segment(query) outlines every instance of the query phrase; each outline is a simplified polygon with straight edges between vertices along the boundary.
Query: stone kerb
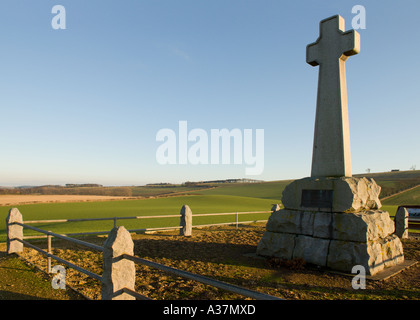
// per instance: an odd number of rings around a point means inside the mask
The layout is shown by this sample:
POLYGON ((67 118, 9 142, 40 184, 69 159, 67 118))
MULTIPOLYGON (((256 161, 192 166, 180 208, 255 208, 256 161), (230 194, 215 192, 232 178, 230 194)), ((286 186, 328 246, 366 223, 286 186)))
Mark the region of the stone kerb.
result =
POLYGON ((101 292, 102 296, 102 300, 135 300, 134 297, 126 293, 122 292, 122 289, 127 288, 134 291, 135 279, 135 266, 134 262, 121 257, 123 254, 134 255, 134 245, 130 233, 122 226, 111 230, 103 247, 103 264, 102 287, 101 292))
POLYGON ((23 250, 23 243, 13 239, 18 239, 23 240, 23 227, 13 223, 19 222, 17 223, 23 223, 22 213, 16 208, 9 209, 9 213, 6 219, 7 239, 7 254, 22 252, 23 250))

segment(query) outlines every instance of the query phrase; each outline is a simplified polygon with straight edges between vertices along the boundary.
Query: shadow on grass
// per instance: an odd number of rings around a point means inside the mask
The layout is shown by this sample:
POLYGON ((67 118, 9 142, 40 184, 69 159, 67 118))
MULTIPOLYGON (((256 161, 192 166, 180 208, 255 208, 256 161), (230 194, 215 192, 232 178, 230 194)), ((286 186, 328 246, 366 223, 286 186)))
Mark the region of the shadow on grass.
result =
POLYGON ((201 241, 195 241, 194 239, 181 241, 162 238, 160 236, 153 239, 139 239, 133 240, 134 244, 134 256, 149 258, 153 260, 162 258, 181 261, 184 260, 199 261, 205 263, 223 263, 240 266, 258 266, 265 260, 259 260, 244 256, 243 254, 256 253, 256 245, 207 242, 201 241))
POLYGON ((38 296, 29 295, 25 294, 8 291, 2 290, 0 290, 0 300, 50 300, 48 299, 42 298, 38 296))

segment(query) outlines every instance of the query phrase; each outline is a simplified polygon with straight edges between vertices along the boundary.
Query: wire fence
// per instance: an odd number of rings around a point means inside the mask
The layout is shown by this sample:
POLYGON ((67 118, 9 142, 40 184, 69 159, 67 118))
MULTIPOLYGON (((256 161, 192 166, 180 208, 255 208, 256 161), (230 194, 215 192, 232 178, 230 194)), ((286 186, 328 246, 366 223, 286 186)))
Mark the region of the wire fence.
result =
MULTIPOLYGON (((129 273, 130 268, 117 269, 121 260, 131 263, 142 264, 178 276, 193 280, 250 298, 262 300, 283 300, 276 297, 214 279, 175 268, 134 256, 133 252, 118 251, 118 245, 125 249, 133 245, 130 232, 137 231, 179 229, 181 235, 188 236, 185 230, 193 227, 189 215, 190 211, 184 206, 181 210, 181 214, 177 215, 151 216, 127 217, 99 218, 45 220, 32 220, 24 221, 22 216, 18 209, 12 207, 6 220, 7 224, 7 250, 9 254, 23 252, 23 245, 32 248, 47 257, 47 273, 51 273, 51 258, 88 276, 101 282, 103 300, 116 299, 135 299, 148 300, 149 298, 134 291, 135 275, 129 273), (78 221, 98 221, 101 220, 114 220, 114 228, 110 231, 103 231, 99 233, 108 233, 108 237, 103 247, 79 239, 73 238, 68 235, 60 234, 32 226, 29 224, 46 223, 58 223, 78 221), (52 253, 52 237, 64 240, 102 252, 103 256, 103 274, 99 275, 57 256, 52 253), (180 226, 159 228, 148 228, 132 230, 126 230, 123 226, 117 227, 117 220, 132 219, 167 218, 169 217, 180 217, 180 226), (43 234, 47 239, 47 251, 25 240, 23 233, 24 228, 43 234)), ((194 216, 217 215, 235 215, 235 222, 219 223, 195 226, 200 227, 212 225, 237 224, 248 223, 258 220, 239 222, 238 218, 240 214, 268 213, 272 211, 255 211, 249 212, 203 214, 194 216)), ((90 234, 98 234, 99 232, 74 233, 73 235, 90 234)))
MULTIPOLYGON (((257 219, 244 221, 240 221, 239 217, 243 215, 260 214, 268 214, 273 211, 247 211, 245 212, 213 213, 195 214, 191 215, 191 228, 199 228, 212 226, 231 225, 235 225, 237 229, 242 224, 248 224, 262 222, 266 222, 268 219, 257 219), (192 225, 192 220, 198 217, 213 217, 216 216, 234 216, 234 221, 192 225)), ((153 219, 182 218, 182 214, 174 214, 170 215, 162 215, 140 216, 113 217, 99 218, 89 218, 67 219, 27 220, 23 221, 26 225, 33 224, 66 223, 71 222, 103 221, 113 221, 113 227, 117 227, 119 220, 140 220, 153 219)), ((182 229, 182 224, 177 226, 170 226, 156 227, 142 228, 128 229, 129 232, 143 232, 164 231, 182 229)), ((110 230, 104 230, 100 231, 78 232, 72 232, 63 234, 61 235, 70 236, 95 235, 108 234, 110 230)), ((48 235, 33 235, 31 236, 25 236, 25 239, 46 238, 48 235)), ((27 228, 36 231, 34 228, 27 228)))

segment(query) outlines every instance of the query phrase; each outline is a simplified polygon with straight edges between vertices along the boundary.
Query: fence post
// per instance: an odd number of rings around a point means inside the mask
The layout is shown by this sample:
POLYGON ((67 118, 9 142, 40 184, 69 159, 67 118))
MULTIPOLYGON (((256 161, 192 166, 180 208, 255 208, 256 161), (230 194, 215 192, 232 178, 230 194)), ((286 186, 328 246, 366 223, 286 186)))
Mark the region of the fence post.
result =
POLYGON ((17 222, 19 223, 23 223, 22 215, 17 208, 13 208, 9 210, 9 213, 6 219, 7 237, 7 254, 15 253, 23 251, 23 245, 20 241, 14 240, 17 239, 23 240, 23 226, 13 224, 17 222))
POLYGON ((272 204, 272 206, 271 211, 274 212, 279 211, 281 209, 279 205, 280 204, 272 204))
POLYGON ((395 227, 395 231, 394 233, 400 238, 408 238, 408 223, 409 215, 408 210, 404 207, 399 207, 395 215, 394 220, 395 227))
POLYGON ((127 288, 134 291, 135 279, 135 266, 134 262, 121 257, 122 254, 134 255, 134 245, 130 233, 122 226, 111 230, 103 247, 103 265, 102 286, 101 290, 102 300, 136 300, 133 296, 123 292, 122 289, 127 288))
MULTIPOLYGON (((48 231, 47 238, 47 252, 50 254, 52 254, 52 247, 51 243, 52 241, 52 237, 50 233, 52 231, 48 231)), ((47 273, 51 273, 51 258, 49 255, 47 258, 47 273)))
POLYGON ((181 229, 179 234, 185 236, 191 236, 192 234, 192 212, 188 205, 184 205, 181 209, 180 214, 181 215, 180 222, 181 229))

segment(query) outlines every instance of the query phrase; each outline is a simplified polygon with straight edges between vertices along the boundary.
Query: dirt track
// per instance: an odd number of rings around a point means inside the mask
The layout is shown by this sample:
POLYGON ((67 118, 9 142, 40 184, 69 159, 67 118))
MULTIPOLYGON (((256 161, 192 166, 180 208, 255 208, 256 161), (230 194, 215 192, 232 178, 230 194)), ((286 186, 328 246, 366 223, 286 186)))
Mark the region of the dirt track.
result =
POLYGON ((113 196, 107 196, 85 195, 0 195, 0 206, 20 205, 24 204, 43 203, 66 202, 73 202, 96 201, 102 201, 117 200, 132 199, 131 197, 113 196))

